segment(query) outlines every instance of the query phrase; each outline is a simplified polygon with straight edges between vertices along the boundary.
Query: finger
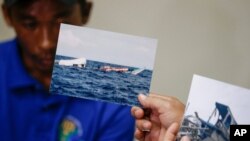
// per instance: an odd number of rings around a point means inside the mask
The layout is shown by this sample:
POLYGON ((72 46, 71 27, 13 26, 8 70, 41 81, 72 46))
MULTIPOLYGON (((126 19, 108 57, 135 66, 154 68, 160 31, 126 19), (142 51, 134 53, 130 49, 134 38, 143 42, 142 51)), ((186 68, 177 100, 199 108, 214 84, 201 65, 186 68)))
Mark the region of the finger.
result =
POLYGON ((140 119, 142 120, 136 120, 136 126, 139 130, 144 131, 150 131, 152 127, 152 123, 149 121, 145 119, 140 119))
POLYGON ((179 128, 179 124, 176 122, 174 122, 174 124, 173 122, 167 130, 165 136, 164 141, 175 141, 179 128))
POLYGON ((140 119, 144 117, 144 113, 143 109, 142 109, 138 107, 135 107, 135 106, 131 108, 131 115, 135 117, 136 119, 140 119))
POLYGON ((135 133, 134 135, 137 140, 143 140, 145 135, 143 131, 140 131, 138 128, 137 130, 136 128, 135 133))

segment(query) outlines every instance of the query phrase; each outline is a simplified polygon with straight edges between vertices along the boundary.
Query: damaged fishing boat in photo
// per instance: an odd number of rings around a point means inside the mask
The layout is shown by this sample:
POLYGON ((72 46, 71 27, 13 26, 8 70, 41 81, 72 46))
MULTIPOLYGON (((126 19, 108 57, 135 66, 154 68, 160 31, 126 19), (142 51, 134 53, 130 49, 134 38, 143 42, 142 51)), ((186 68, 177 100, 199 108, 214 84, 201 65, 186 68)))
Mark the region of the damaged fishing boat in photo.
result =
POLYGON ((80 58, 72 59, 58 60, 58 64, 64 66, 74 66, 83 68, 86 67, 87 62, 86 58, 82 57, 80 58))
POLYGON ((178 137, 179 139, 184 136, 188 136, 190 137, 192 141, 229 141, 230 133, 230 125, 237 125, 237 123, 229 107, 229 106, 223 104, 218 102, 216 102, 214 111, 212 112, 210 116, 207 120, 205 119, 200 118, 197 112, 195 112, 195 115, 188 115, 184 118, 178 137), (211 124, 211 120, 216 121, 212 123, 211 124))

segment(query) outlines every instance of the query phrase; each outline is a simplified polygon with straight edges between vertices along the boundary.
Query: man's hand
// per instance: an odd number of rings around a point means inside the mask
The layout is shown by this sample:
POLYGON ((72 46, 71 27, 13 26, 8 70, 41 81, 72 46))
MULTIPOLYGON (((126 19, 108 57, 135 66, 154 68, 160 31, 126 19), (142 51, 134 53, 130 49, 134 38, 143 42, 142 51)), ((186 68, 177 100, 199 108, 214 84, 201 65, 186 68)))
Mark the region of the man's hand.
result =
POLYGON ((177 99, 172 97, 164 96, 154 94, 150 94, 147 98, 145 95, 140 94, 138 98, 140 102, 144 109, 137 107, 132 107, 131 111, 132 115, 136 118, 136 127, 135 136, 138 140, 145 141, 170 141, 170 137, 172 139, 174 139, 168 135, 173 135, 175 139, 179 126, 183 116, 185 106, 177 99))

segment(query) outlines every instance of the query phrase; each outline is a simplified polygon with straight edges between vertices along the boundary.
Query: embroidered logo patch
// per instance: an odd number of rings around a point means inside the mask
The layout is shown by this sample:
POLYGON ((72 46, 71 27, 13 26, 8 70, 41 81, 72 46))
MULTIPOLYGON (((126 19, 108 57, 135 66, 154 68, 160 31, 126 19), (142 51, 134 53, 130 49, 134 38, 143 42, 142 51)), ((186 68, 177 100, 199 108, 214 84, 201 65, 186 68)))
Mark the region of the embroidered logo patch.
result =
POLYGON ((59 134, 59 140, 62 141, 84 141, 82 140, 81 140, 82 132, 82 128, 80 122, 75 118, 71 116, 66 116, 68 117, 64 118, 60 125, 59 134))

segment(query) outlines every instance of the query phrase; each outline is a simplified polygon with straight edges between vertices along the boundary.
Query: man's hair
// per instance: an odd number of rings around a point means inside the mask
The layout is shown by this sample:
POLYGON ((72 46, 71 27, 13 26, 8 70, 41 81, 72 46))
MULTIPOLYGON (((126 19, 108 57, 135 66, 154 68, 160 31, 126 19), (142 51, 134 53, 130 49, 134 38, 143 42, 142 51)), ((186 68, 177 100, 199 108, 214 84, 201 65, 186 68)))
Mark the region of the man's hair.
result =
MULTIPOLYGON (((5 6, 10 7, 14 5, 20 3, 18 4, 23 3, 27 3, 25 4, 33 2, 36 0, 4 0, 4 5, 7 5, 5 6)), ((85 3, 86 0, 58 0, 67 5, 71 5, 78 1, 82 4, 85 3)))

